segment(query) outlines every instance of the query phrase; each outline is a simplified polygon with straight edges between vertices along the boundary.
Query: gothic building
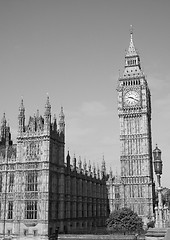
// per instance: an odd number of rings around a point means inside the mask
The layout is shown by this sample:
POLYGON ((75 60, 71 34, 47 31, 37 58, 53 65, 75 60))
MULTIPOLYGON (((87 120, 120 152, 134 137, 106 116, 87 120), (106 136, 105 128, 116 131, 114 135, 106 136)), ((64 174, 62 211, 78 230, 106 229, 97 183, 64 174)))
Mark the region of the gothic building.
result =
MULTIPOLYGON (((112 188, 118 185, 120 190, 119 203, 121 207, 129 207, 136 212, 142 217, 145 223, 153 217, 154 207, 154 188, 152 154, 151 127, 151 101, 150 92, 146 78, 141 68, 140 57, 134 45, 133 38, 133 32, 131 32, 130 44, 125 56, 125 65, 123 74, 118 78, 118 113, 120 124, 120 146, 121 150, 120 154, 121 170, 120 183, 115 185, 113 180, 112 183, 112 188)), ((115 195, 114 198, 110 199, 110 203, 115 203, 115 195)), ((113 204, 112 209, 117 208, 113 204)))
POLYGON ((86 230, 98 226, 104 226, 108 213, 108 205, 106 187, 106 174, 105 163, 103 159, 101 171, 93 166, 93 170, 90 163, 88 167, 85 161, 83 165, 81 159, 76 164, 76 157, 73 158, 73 164, 71 164, 69 152, 65 160, 65 119, 62 107, 57 125, 56 117, 51 121, 51 107, 48 96, 43 117, 38 112, 32 117, 30 117, 27 126, 25 123, 25 108, 22 100, 19 108, 17 144, 13 144, 11 140, 10 128, 7 124, 4 114, 1 125, 0 154, 0 236, 12 235, 19 239, 35 238, 37 239, 46 239, 55 232, 56 228, 59 228, 59 232, 73 232, 86 230))
POLYGON ((29 118, 28 124, 25 123, 25 108, 22 100, 19 108, 18 123, 18 129, 17 144, 12 143, 10 129, 6 121, 5 115, 3 116, 0 129, 0 236, 13 235, 17 239, 47 239, 58 228, 61 233, 65 232, 69 233, 87 231, 97 226, 104 226, 109 212, 122 207, 129 207, 136 212, 142 217, 145 223, 153 217, 154 208, 155 188, 153 178, 151 128, 151 105, 150 92, 146 78, 141 68, 140 57, 133 43, 133 33, 131 32, 130 44, 125 56, 125 65, 123 74, 119 77, 118 84, 118 114, 120 122, 120 141, 121 151, 120 155, 121 169, 121 175, 113 176, 111 171, 107 176, 104 158, 100 170, 85 161, 82 163, 81 158, 77 161, 75 155, 72 160, 68 152, 65 160, 65 118, 62 107, 59 116, 58 125, 55 115, 53 121, 51 118, 51 107, 48 96, 45 106, 44 116, 41 116, 38 111, 34 116, 29 118))
POLYGON ((110 212, 113 212, 114 210, 118 210, 122 207, 121 204, 120 198, 121 184, 121 180, 120 176, 116 173, 114 176, 111 170, 110 173, 108 177, 107 184, 108 194, 109 204, 109 208, 110 212))

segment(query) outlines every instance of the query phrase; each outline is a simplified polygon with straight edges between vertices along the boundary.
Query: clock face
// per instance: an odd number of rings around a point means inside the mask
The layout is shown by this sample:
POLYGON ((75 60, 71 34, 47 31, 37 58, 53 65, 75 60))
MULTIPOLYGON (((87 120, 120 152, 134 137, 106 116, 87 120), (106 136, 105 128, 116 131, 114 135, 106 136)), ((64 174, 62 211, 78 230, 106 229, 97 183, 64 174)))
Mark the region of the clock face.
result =
POLYGON ((124 98, 124 103, 128 106, 133 106, 139 104, 140 100, 140 96, 138 92, 133 90, 134 91, 127 91, 129 92, 125 93, 124 98))

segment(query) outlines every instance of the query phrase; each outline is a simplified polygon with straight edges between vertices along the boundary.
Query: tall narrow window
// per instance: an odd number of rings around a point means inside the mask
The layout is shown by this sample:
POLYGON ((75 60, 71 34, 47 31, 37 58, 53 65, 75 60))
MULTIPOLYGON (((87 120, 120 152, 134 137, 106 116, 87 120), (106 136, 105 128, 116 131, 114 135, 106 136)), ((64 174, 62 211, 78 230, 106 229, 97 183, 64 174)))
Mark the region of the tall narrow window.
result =
POLYGON ((9 178, 9 192, 12 192, 13 191, 14 183, 14 173, 10 173, 9 178))
POLYGON ((11 201, 9 201, 8 206, 8 219, 13 219, 13 202, 11 201))
POLYGON ((119 194, 120 190, 119 192, 119 186, 115 186, 115 198, 118 199, 120 198, 120 192, 119 194))
POLYGON ((141 197, 143 197, 143 189, 142 185, 140 185, 141 191, 141 197))
POLYGON ((37 184, 38 175, 37 171, 28 171, 26 175, 26 191, 35 191, 39 190, 37 188, 38 182, 37 184))
POLYGON ((37 219, 37 201, 26 201, 25 204, 25 218, 28 219, 37 219))
POLYGON ((0 192, 2 192, 2 174, 0 174, 0 192))

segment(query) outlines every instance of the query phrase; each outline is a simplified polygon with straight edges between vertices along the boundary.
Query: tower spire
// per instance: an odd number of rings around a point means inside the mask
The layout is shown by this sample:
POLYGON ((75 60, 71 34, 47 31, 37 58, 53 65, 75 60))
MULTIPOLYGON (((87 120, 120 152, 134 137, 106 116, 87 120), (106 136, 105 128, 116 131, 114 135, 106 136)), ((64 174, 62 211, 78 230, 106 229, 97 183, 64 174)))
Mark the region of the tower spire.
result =
POLYGON ((6 136, 6 123, 7 123, 5 114, 4 112, 1 122, 1 136, 2 140, 6 141, 5 140, 6 136))
POLYGON ((140 67, 140 58, 135 48, 133 40, 134 36, 133 30, 131 25, 130 30, 130 42, 128 50, 125 56, 125 68, 122 76, 119 80, 117 91, 118 91, 118 113, 120 124, 120 140, 121 154, 120 158, 121 162, 121 175, 119 179, 116 170, 115 185, 121 181, 122 190, 120 194, 121 203, 121 207, 132 207, 134 203, 134 198, 137 198, 140 204, 143 204, 142 210, 136 207, 135 211, 140 214, 145 222, 148 217, 152 216, 155 202, 154 199, 154 195, 155 187, 154 189, 153 168, 150 159, 152 159, 151 113, 151 108, 150 91, 145 76, 140 67), (135 167, 141 164, 141 158, 144 164, 142 171, 135 167), (134 142, 134 137, 140 138, 139 139, 138 143, 134 142), (147 136, 145 142, 142 141, 143 135, 147 136), (135 190, 136 181, 138 184, 138 191, 135 190), (133 128, 137 122, 139 128, 133 128), (132 179, 131 175, 135 175, 135 179, 132 179), (147 129, 145 126, 145 122, 147 122, 147 129), (128 182, 128 186, 123 184, 128 182), (125 147, 127 143, 128 140, 128 147, 125 147), (135 162, 132 160, 135 158, 135 162), (142 182, 140 179, 142 176, 142 182), (131 190, 129 192, 129 186, 131 190), (145 196, 147 200, 144 200, 145 196), (149 176, 149 181, 147 180, 149 176), (144 192, 146 193, 144 197, 144 192))
POLYGON ((126 57, 129 57, 138 55, 134 45, 133 38, 133 28, 131 24, 130 27, 130 42, 128 50, 126 54, 126 57))
POLYGON ((101 168, 102 176, 104 177, 106 174, 106 166, 105 162, 104 155, 103 156, 101 168))
POLYGON ((130 32, 131 40, 133 40, 133 27, 134 26, 130 25, 130 32))
POLYGON ((3 117, 1 121, 0 134, 0 145, 5 145, 3 146, 8 145, 12 145, 11 136, 10 130, 9 123, 7 123, 6 117, 4 112, 3 117))
POLYGON ((134 75, 142 75, 141 65, 140 62, 140 58, 138 53, 136 49, 134 44, 133 37, 134 33, 132 25, 130 25, 130 42, 127 52, 126 50, 125 61, 125 67, 123 75, 123 77, 134 77, 134 75))
POLYGON ((44 120, 44 131, 49 133, 50 132, 51 122, 51 107, 48 94, 47 95, 46 103, 45 105, 44 120))
POLYGON ((51 114, 51 107, 49 99, 49 95, 47 93, 47 98, 45 106, 45 115, 49 117, 51 114))
POLYGON ((63 107, 61 105, 61 110, 59 116, 59 128, 60 134, 61 132, 64 133, 65 129, 65 116, 63 111, 63 107))
POLYGON ((19 123, 18 133, 20 134, 24 131, 25 127, 25 110, 23 100, 23 96, 21 99, 21 103, 19 109, 18 122, 19 120, 18 125, 19 123))
POLYGON ((7 121, 6 120, 5 112, 4 111, 3 116, 1 122, 3 126, 6 126, 7 121))

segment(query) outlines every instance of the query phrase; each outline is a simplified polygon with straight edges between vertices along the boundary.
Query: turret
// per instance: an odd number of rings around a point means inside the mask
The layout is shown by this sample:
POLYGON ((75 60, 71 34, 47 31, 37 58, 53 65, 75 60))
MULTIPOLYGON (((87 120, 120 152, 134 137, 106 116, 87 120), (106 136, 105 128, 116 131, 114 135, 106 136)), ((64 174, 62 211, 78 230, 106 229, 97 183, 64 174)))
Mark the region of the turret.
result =
POLYGON ((88 172, 90 176, 91 174, 91 163, 89 159, 88 168, 88 172))
POLYGON ((6 120, 5 114, 4 112, 1 122, 1 136, 2 142, 4 138, 5 140, 6 136, 6 125, 7 121, 6 120))
POLYGON ((93 165, 93 177, 96 177, 96 168, 94 162, 93 165))
POLYGON ((74 153, 73 162, 73 167, 76 172, 76 158, 74 153))
POLYGON ((49 96, 47 96, 46 104, 45 105, 44 120, 44 131, 50 132, 51 118, 51 107, 49 99, 49 96))
POLYGON ((100 170, 98 164, 97 167, 97 178, 100 179, 100 170))
POLYGON ((61 111, 59 115, 59 123, 58 121, 59 127, 59 133, 60 133, 64 134, 65 132, 65 116, 63 111, 63 107, 61 107, 61 111))
POLYGON ((48 119, 49 118, 51 117, 51 107, 49 99, 49 96, 47 96, 46 105, 45 103, 45 108, 44 117, 48 119))
POLYGON ((83 167, 85 175, 87 172, 87 166, 86 159, 84 159, 83 167))
POLYGON ((129 47, 126 53, 125 58, 125 67, 123 75, 123 77, 132 78, 130 77, 138 76, 142 74, 143 74, 141 70, 141 66, 139 54, 136 49, 134 44, 133 37, 133 30, 131 25, 130 36, 130 42, 129 47))
POLYGON ((103 157, 101 169, 102 177, 105 177, 106 175, 106 166, 104 158, 104 154, 103 157))
POLYGON ((52 124, 53 128, 53 131, 57 131, 57 122, 56 115, 54 115, 53 122, 53 126, 52 124))
POLYGON ((5 118, 5 114, 4 112, 3 117, 1 121, 1 138, 0 145, 5 145, 3 146, 8 145, 12 145, 11 136, 9 124, 7 126, 6 116, 5 118))
POLYGON ((6 128, 6 137, 5 142, 6 146, 10 145, 11 140, 11 136, 10 131, 9 122, 8 125, 6 128))
POLYGON ((23 102, 23 99, 21 99, 21 103, 19 108, 18 123, 18 132, 19 136, 23 131, 24 133, 25 127, 25 110, 23 102))
POLYGON ((82 170, 82 163, 80 155, 79 157, 78 164, 79 172, 83 171, 82 170))

